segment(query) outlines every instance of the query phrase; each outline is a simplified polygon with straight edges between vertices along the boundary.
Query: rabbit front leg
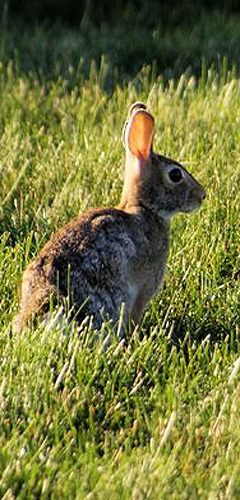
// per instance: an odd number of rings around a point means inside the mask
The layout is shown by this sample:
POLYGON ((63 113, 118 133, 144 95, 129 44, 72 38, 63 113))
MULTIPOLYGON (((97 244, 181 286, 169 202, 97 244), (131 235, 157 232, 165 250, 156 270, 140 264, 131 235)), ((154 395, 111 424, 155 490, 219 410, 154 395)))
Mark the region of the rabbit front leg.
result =
POLYGON ((153 280, 149 282, 144 284, 139 291, 136 297, 131 313, 131 318, 134 324, 136 325, 140 325, 142 321, 142 318, 144 311, 145 308, 158 289, 160 284, 161 284, 163 276, 162 272, 159 278, 158 276, 158 280, 153 280))
POLYGON ((131 318, 135 326, 141 324, 143 312, 145 307, 149 300, 148 295, 144 289, 142 289, 137 296, 133 307, 131 313, 131 318))

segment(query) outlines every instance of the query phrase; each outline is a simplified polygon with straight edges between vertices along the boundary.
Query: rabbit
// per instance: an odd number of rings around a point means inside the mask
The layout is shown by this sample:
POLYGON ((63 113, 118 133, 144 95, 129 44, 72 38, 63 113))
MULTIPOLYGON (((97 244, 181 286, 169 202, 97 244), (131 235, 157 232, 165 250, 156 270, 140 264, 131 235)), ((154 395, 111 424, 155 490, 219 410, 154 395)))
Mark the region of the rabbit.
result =
POLYGON ((137 102, 131 106, 123 133, 126 156, 124 182, 120 203, 117 207, 92 209, 71 221, 51 237, 34 260, 28 265, 23 275, 21 289, 21 310, 15 319, 14 325, 17 330, 30 323, 40 314, 46 314, 52 304, 65 304, 67 296, 79 325, 86 316, 91 317, 94 328, 100 329, 103 321, 108 318, 116 325, 122 310, 123 328, 139 325, 145 308, 149 301, 156 293, 163 280, 169 249, 169 235, 171 218, 177 212, 190 212, 200 207, 206 195, 204 187, 178 162, 153 152, 154 118, 143 103, 137 102))

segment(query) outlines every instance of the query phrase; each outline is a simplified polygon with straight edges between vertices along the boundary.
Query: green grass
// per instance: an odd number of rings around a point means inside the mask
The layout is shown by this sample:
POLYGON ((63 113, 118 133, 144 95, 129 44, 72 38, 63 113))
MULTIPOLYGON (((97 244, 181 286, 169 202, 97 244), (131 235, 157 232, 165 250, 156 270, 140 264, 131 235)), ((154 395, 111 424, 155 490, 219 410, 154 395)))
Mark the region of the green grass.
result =
MULTIPOLYGON (((65 70, 66 62, 56 51, 48 62, 42 27, 38 29, 39 39, 35 40, 32 33, 18 33, 19 53, 14 50, 17 34, 4 28, 0 74, 0 359, 0 496, 6 500, 19 499, 164 499, 238 500, 240 496, 239 422, 240 400, 240 360, 239 356, 240 290, 239 282, 240 252, 239 224, 240 216, 239 186, 240 182, 240 82, 236 68, 227 69, 226 61, 214 68, 206 63, 199 78, 185 74, 185 61, 181 62, 182 76, 168 82, 145 67, 132 81, 125 72, 124 81, 113 80, 114 64, 102 59, 101 67, 77 65, 65 70), (79 331, 75 326, 41 325, 18 336, 12 335, 10 325, 18 306, 17 290, 23 269, 53 232, 75 215, 91 206, 116 204, 120 197, 124 165, 121 132, 128 108, 136 100, 145 100, 156 119, 155 150, 181 161, 206 187, 207 197, 200 211, 189 216, 179 215, 173 220, 171 249, 165 285, 146 311, 142 330, 124 343, 113 342, 108 350, 102 348, 102 331, 97 343, 91 348, 91 331, 84 323, 79 331), (34 66, 34 54, 40 71, 34 66), (22 50, 29 45, 29 54, 22 50), (12 52, 13 61, 6 61, 12 52)), ((225 23, 221 44, 225 36, 240 20, 234 17, 225 23)), ((59 41, 67 33, 59 28, 59 41)), ((169 44, 178 44, 169 33, 169 44)), ((208 30, 201 24, 196 30, 208 30)), ((99 33, 100 48, 104 41, 99 33)))

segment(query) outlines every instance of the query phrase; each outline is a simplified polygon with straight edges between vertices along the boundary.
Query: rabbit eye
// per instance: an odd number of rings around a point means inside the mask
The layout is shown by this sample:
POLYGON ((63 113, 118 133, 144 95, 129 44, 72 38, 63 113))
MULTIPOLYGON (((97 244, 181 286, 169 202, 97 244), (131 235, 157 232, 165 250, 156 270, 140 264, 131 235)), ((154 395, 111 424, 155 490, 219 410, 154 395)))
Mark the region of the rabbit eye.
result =
POLYGON ((175 183, 177 183, 181 181, 182 179, 182 173, 180 169, 178 168, 173 168, 169 173, 170 180, 175 183))

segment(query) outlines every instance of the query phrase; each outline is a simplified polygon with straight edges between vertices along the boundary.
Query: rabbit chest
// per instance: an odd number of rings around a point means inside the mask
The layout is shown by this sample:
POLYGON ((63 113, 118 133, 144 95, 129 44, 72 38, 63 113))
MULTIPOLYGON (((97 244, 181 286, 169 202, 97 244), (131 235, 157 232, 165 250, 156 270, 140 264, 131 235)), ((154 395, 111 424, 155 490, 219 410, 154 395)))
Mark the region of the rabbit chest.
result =
POLYGON ((169 225, 163 221, 154 219, 150 220, 148 216, 147 221, 143 218, 144 223, 138 229, 137 234, 134 239, 136 243, 136 248, 135 257, 131 263, 131 278, 130 282, 131 296, 131 314, 135 322, 139 322, 144 308, 152 297, 157 291, 163 280, 168 255, 169 241, 169 225))

